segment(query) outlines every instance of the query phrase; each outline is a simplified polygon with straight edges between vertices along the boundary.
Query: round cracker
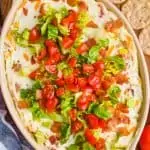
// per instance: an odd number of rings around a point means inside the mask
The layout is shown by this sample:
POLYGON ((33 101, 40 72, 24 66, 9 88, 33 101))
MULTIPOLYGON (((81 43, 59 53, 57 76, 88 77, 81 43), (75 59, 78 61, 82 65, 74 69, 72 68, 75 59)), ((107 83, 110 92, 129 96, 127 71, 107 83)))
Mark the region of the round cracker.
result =
POLYGON ((142 30, 139 36, 139 40, 144 53, 145 54, 150 56, 150 26, 142 30))
POLYGON ((128 0, 128 2, 124 4, 121 10, 122 10, 122 11, 129 21, 134 29, 137 30, 145 28, 149 23, 150 25, 150 0, 128 0))

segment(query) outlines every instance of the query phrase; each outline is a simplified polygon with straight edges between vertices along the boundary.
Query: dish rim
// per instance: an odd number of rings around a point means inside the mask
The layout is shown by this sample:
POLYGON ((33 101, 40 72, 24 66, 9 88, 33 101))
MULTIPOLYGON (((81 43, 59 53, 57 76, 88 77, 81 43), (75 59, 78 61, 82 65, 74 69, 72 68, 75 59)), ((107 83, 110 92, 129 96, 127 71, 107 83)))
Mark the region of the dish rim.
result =
MULTIPOLYGON (((1 89, 4 99, 5 103, 14 122, 25 138, 35 149, 45 149, 45 147, 38 145, 35 141, 31 134, 25 127, 18 113, 14 103, 13 96, 12 96, 8 86, 5 70, 5 66, 3 54, 3 48, 4 44, 5 36, 13 20, 18 7, 21 4, 22 0, 17 0, 19 1, 14 2, 12 7, 4 23, 1 34, 0 49, 0 69, 1 67, 0 73, 1 89)), ((150 100, 149 102, 150 94, 149 90, 150 92, 149 76, 147 67, 145 59, 143 53, 136 35, 134 31, 129 23, 125 17, 120 11, 117 7, 108 0, 101 0, 105 5, 108 8, 116 14, 124 23, 128 32, 132 35, 137 51, 138 58, 138 62, 140 67, 140 73, 142 80, 144 99, 140 114, 141 117, 142 115, 142 119, 141 119, 135 134, 131 142, 131 143, 127 149, 131 150, 136 149, 136 146, 139 140, 140 136, 142 132, 148 116, 149 108, 150 100)))

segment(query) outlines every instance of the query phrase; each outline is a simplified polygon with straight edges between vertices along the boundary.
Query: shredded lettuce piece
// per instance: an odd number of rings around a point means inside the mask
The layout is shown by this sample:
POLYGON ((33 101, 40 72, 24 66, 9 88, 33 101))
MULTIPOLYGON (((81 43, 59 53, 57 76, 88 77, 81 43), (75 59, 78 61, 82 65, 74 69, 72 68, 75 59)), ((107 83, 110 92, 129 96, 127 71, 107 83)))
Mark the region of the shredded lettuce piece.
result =
POLYGON ((57 65, 57 69, 62 71, 63 70, 67 68, 68 68, 68 64, 65 62, 63 61, 58 64, 57 65))
POLYGON ((83 144, 83 150, 95 150, 95 148, 90 144, 86 142, 86 143, 83 144))
POLYGON ((62 140, 61 138, 61 143, 65 143, 69 138, 69 137, 71 134, 71 127, 68 123, 64 123, 61 127, 61 136, 62 140))
POLYGON ((106 120, 112 117, 112 115, 110 111, 108 109, 110 105, 110 104, 105 102, 105 104, 103 101, 103 103, 99 105, 95 108, 94 109, 93 111, 96 116, 98 116, 98 117, 103 119, 106 120))
POLYGON ((114 104, 118 103, 119 99, 118 98, 119 93, 120 95, 121 90, 119 86, 115 85, 113 86, 111 86, 108 90, 108 95, 112 103, 114 104))
POLYGON ((63 36, 69 35, 69 29, 67 27, 60 25, 58 25, 59 32, 63 35, 65 35, 63 36))
POLYGON ((68 150, 79 150, 79 146, 78 146, 74 144, 70 145, 67 149, 68 150))
POLYGON ((51 19, 52 18, 48 17, 45 22, 41 27, 41 34, 44 36, 45 35, 47 31, 48 25, 50 23, 51 19))
POLYGON ((55 15, 55 16, 57 20, 58 24, 60 24, 61 20, 68 15, 68 9, 65 7, 61 7, 63 8, 60 8, 56 14, 55 15))
POLYGON ((61 107, 60 105, 61 109, 61 113, 64 117, 67 122, 69 118, 68 116, 68 112, 74 105, 74 99, 73 95, 69 92, 67 92, 62 96, 61 97, 61 107))
POLYGON ((107 39, 101 39, 100 41, 89 50, 89 55, 88 59, 90 63, 92 63, 96 61, 99 56, 100 49, 103 48, 107 47, 109 44, 109 40, 107 39))
POLYGON ((47 35, 48 39, 51 39, 56 40, 58 37, 58 31, 57 27, 54 26, 50 24, 49 23, 47 31, 47 35))
POLYGON ((55 112, 51 112, 53 113, 48 114, 49 118, 54 121, 59 122, 63 122, 63 118, 64 120, 63 116, 55 112))

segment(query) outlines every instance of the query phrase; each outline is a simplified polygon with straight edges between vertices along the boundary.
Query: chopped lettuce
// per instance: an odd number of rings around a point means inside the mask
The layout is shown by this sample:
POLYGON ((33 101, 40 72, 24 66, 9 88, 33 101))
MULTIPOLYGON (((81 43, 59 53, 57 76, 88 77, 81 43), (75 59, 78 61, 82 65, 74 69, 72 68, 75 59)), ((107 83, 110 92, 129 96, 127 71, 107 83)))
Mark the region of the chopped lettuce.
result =
POLYGON ((104 119, 105 120, 106 120, 112 117, 112 115, 110 111, 108 109, 109 105, 108 107, 108 103, 103 103, 99 105, 94 109, 94 114, 100 118, 104 119))
POLYGON ((63 61, 64 62, 62 62, 58 64, 57 65, 57 69, 62 71, 63 70, 67 68, 68 68, 68 64, 67 63, 63 61))
POLYGON ((124 70, 125 68, 125 63, 124 59, 118 56, 109 56, 111 57, 107 57, 105 63, 105 76, 111 75, 115 75, 120 72, 124 70))
POLYGON ((107 39, 101 39, 100 41, 89 50, 89 57, 88 58, 90 63, 92 63, 96 61, 99 56, 100 49, 103 48, 107 47, 109 43, 109 40, 107 39))
POLYGON ((28 41, 29 40, 29 36, 30 34, 28 29, 24 29, 23 34, 22 32, 22 37, 23 39, 28 41))
POLYGON ((58 37, 58 31, 57 27, 54 26, 50 24, 49 23, 47 31, 47 35, 48 39, 51 39, 56 40, 58 37))
POLYGON ((61 135, 62 141, 60 142, 64 143, 68 140, 70 135, 71 135, 71 126, 69 124, 65 123, 61 126, 61 135))
POLYGON ((69 35, 69 29, 67 27, 60 25, 58 25, 59 32, 63 35, 65 35, 63 36, 69 35))
POLYGON ((45 140, 46 142, 46 137, 45 136, 42 132, 38 130, 34 135, 35 138, 38 144, 44 144, 45 140))
POLYGON ((93 110, 99 105, 95 102, 94 102, 90 103, 90 104, 87 111, 89 112, 87 113, 93 113, 93 110))
POLYGON ((78 146, 74 144, 70 145, 67 149, 68 150, 79 150, 79 146, 78 146))
POLYGON ((53 113, 48 114, 48 117, 52 120, 58 122, 63 122, 64 117, 63 119, 62 115, 59 114, 55 112, 51 112, 53 113))
POLYGON ((77 145, 81 145, 84 141, 85 143, 85 139, 82 132, 78 133, 77 133, 75 137, 75 144, 77 145))
POLYGON ((44 36, 45 35, 47 31, 48 25, 50 23, 51 19, 52 18, 48 17, 45 22, 46 23, 42 24, 41 29, 41 34, 44 36))
POLYGON ((65 7, 61 7, 63 8, 60 8, 56 14, 55 15, 55 16, 57 20, 58 24, 60 24, 61 20, 68 15, 68 9, 65 7))
POLYGON ((65 119, 67 122, 69 118, 68 117, 68 112, 74 105, 74 97, 69 93, 71 92, 66 92, 61 98, 61 106, 60 104, 61 109, 61 113, 65 118, 65 119))
POLYGON ((111 86, 108 90, 108 95, 112 103, 114 104, 118 103, 119 99, 118 98, 119 93, 120 95, 121 90, 119 86, 115 85, 113 86, 111 86))
POLYGON ((81 150, 95 150, 95 148, 90 144, 86 142, 86 143, 83 144, 83 149, 81 150))

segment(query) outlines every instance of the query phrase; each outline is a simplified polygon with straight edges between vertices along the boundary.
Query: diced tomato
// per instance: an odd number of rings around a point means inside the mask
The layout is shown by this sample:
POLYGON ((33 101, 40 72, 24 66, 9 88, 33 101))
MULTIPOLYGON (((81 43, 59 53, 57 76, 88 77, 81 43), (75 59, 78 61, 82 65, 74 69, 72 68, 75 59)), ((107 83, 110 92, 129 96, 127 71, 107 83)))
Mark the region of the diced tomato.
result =
POLYGON ((99 69, 103 71, 104 69, 104 62, 102 61, 97 61, 97 62, 93 64, 93 65, 96 70, 100 70, 99 69))
POLYGON ((83 73, 89 73, 90 74, 94 72, 94 68, 92 64, 83 64, 83 73))
POLYGON ((65 91, 65 89, 63 88, 58 88, 56 91, 56 95, 59 97, 63 95, 64 95, 65 91))
POLYGON ((81 72, 80 69, 76 68, 74 68, 73 73, 75 77, 80 76, 78 75, 82 73, 81 72))
POLYGON ((37 70, 32 72, 27 76, 31 79, 34 80, 35 80, 35 79, 37 75, 37 70))
POLYGON ((107 126, 107 122, 105 120, 101 119, 99 119, 99 128, 105 129, 107 126))
POLYGON ((99 118, 93 114, 87 114, 85 117, 86 120, 89 128, 92 129, 98 129, 99 127, 99 118))
POLYGON ((49 140, 52 145, 56 144, 57 140, 58 140, 57 136, 52 135, 52 136, 49 137, 49 140))
POLYGON ((57 80, 56 78, 56 84, 59 86, 64 86, 65 82, 62 78, 58 78, 57 80))
POLYGON ((100 138, 97 142, 95 148, 96 146, 96 150, 104 150, 105 148, 105 140, 102 138, 100 138))
POLYGON ((97 140, 94 136, 91 130, 90 129, 86 129, 84 135, 86 139, 91 145, 95 145, 97 142, 97 140))
POLYGON ((69 66, 73 68, 74 67, 76 66, 77 60, 75 57, 71 57, 73 58, 70 58, 68 62, 69 66))
POLYGON ((86 52, 90 49, 89 48, 86 43, 82 43, 76 50, 78 54, 81 54, 86 52))
POLYGON ((47 53, 46 49, 42 49, 39 54, 37 58, 40 62, 44 57, 45 57, 47 53))
POLYGON ((46 103, 46 107, 48 112, 52 112, 56 110, 55 109, 58 103, 58 99, 55 97, 51 98, 53 99, 47 99, 46 103))
POLYGON ((57 72, 57 70, 56 65, 46 65, 45 68, 48 72, 52 74, 56 74, 57 72))
POLYGON ((49 47, 55 47, 56 46, 54 42, 55 41, 50 40, 46 40, 45 43, 46 46, 49 47))
POLYGON ((78 92, 79 90, 79 86, 76 84, 68 84, 67 87, 68 90, 72 92, 78 92))
POLYGON ((71 37, 67 36, 63 38, 62 42, 62 46, 66 49, 67 49, 71 48, 74 42, 74 41, 71 37))
POLYGON ((103 89, 106 90, 110 87, 112 83, 111 82, 107 80, 103 80, 101 83, 103 89))
POLYGON ((93 88, 91 86, 87 85, 87 86, 82 89, 82 91, 86 94, 84 95, 88 95, 92 93, 93 93, 93 88))
POLYGON ((100 78, 98 76, 94 75, 90 75, 88 79, 88 81, 89 85, 90 85, 95 89, 99 89, 101 86, 100 78))
POLYGON ((144 129, 140 139, 140 146, 141 150, 149 150, 150 146, 150 125, 147 125, 144 129))
POLYGON ((81 121, 77 120, 76 121, 72 123, 71 128, 72 133, 76 133, 80 131, 83 127, 83 125, 81 121))
POLYGON ((76 22, 77 18, 77 13, 75 11, 71 10, 70 12, 69 10, 69 15, 62 20, 61 24, 67 27, 69 27, 69 26, 72 22, 76 22))
POLYGON ((87 96, 87 100, 90 102, 92 102, 96 101, 96 99, 95 94, 88 94, 87 96))
POLYGON ((67 85, 72 84, 74 84, 75 78, 73 74, 72 74, 68 76, 65 76, 64 78, 65 82, 67 85))
POLYGON ((69 115, 72 121, 76 121, 77 117, 77 110, 74 108, 69 111, 69 115))
POLYGON ((39 39, 40 41, 41 35, 39 31, 35 26, 30 32, 29 39, 30 42, 37 42, 39 39))
POLYGON ((53 99, 54 95, 55 91, 54 93, 54 87, 50 84, 49 84, 45 85, 45 86, 42 90, 42 97, 45 99, 53 99))
POLYGON ((58 50, 57 46, 50 46, 52 47, 48 47, 49 56, 52 57, 57 53, 60 51, 58 50))
POLYGON ((81 110, 86 110, 88 108, 89 104, 89 102, 86 96, 82 95, 82 97, 81 95, 77 102, 77 107, 81 110))
POLYGON ((79 78, 78 79, 78 83, 79 87, 83 89, 84 88, 86 87, 87 83, 88 83, 86 78, 82 77, 81 77, 79 78))
POLYGON ((70 25, 70 36, 75 42, 75 38, 76 39, 78 34, 80 30, 78 29, 74 23, 70 25))

